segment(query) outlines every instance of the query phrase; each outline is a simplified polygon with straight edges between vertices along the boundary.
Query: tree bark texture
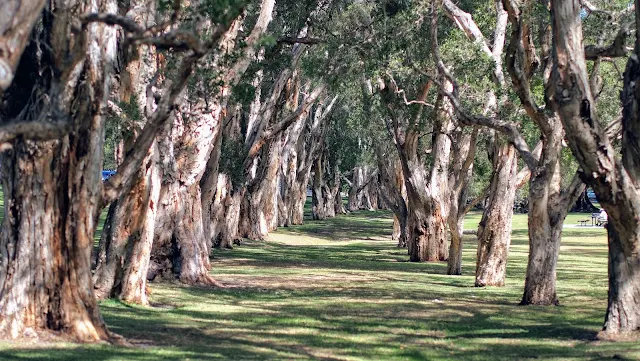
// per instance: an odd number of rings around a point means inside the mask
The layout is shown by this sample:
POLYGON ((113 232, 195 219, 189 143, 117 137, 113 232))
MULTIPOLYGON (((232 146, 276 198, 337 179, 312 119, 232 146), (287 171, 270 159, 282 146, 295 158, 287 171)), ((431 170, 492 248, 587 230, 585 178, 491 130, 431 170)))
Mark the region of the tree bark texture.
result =
MULTIPOLYGON (((91 275, 91 255, 93 237, 101 205, 101 167, 103 158, 104 108, 109 91, 108 85, 115 58, 115 31, 102 25, 90 25, 86 32, 72 34, 68 19, 88 11, 115 11, 116 3, 108 0, 102 4, 87 1, 56 4, 56 16, 52 17, 53 21, 40 28, 35 36, 45 38, 41 54, 31 52, 20 59, 22 70, 38 74, 40 64, 51 65, 54 74, 22 80, 11 84, 15 90, 26 89, 42 94, 48 94, 47 101, 37 101, 28 106, 35 119, 69 120, 72 125, 69 134, 52 141, 31 141, 17 138, 2 158, 2 176, 5 201, 5 215, 0 243, 0 334, 12 338, 35 335, 40 332, 55 332, 64 334, 79 341, 109 340, 111 336, 102 319, 94 296, 91 275), (81 68, 75 75, 56 67, 64 65, 81 68), (92 43, 101 43, 101 47, 95 48, 92 43)), ((24 104, 12 103, 2 110, 3 118, 10 119, 18 116, 24 104)), ((51 15, 52 9, 48 7, 44 11, 51 15)), ((39 16, 37 9, 30 16, 39 16)), ((18 54, 10 52, 2 56, 18 54)))
POLYGON ((473 165, 475 157, 478 132, 478 128, 473 128, 470 134, 463 129, 457 130, 450 133, 453 138, 451 156, 451 164, 449 168, 448 193, 450 203, 449 208, 447 221, 451 238, 447 270, 447 274, 452 275, 462 275, 462 260, 464 225, 464 220, 468 211, 467 202, 469 190, 469 186, 473 178, 473 165))
POLYGON ((157 164, 157 154, 152 147, 150 156, 145 165, 136 176, 137 179, 129 192, 124 194, 110 206, 109 211, 101 239, 94 275, 95 285, 95 294, 98 299, 112 297, 131 303, 148 304, 146 289, 147 276, 155 224, 155 214, 158 201, 160 186, 160 176, 157 164))
MULTIPOLYGON (((552 1, 553 57, 552 86, 547 88, 547 93, 565 128, 569 145, 583 172, 582 176, 595 191, 602 206, 608 213, 609 267, 609 291, 607 312, 600 338, 617 338, 636 335, 640 329, 640 284, 637 280, 637 274, 640 270, 640 207, 638 185, 639 165, 639 149, 637 139, 639 98, 637 88, 640 79, 639 42, 637 38, 633 54, 629 57, 624 77, 624 86, 621 96, 623 107, 623 123, 622 160, 617 159, 614 149, 597 117, 594 98, 591 92, 582 41, 583 37, 580 16, 581 2, 576 1, 552 1)), ((636 36, 640 31, 638 24, 640 17, 640 5, 636 0, 636 36)))
POLYGON ((214 141, 220 132, 219 119, 220 108, 209 114, 202 114, 185 121, 176 117, 170 135, 159 140, 158 147, 163 180, 159 197, 149 275, 151 279, 158 275, 174 274, 184 283, 199 283, 219 285, 208 273, 210 269, 209 255, 212 247, 212 239, 204 235, 202 204, 200 182, 205 171, 214 141))
POLYGON ((402 248, 407 247, 407 227, 408 213, 406 199, 406 190, 400 162, 397 158, 390 163, 387 158, 393 159, 395 157, 389 157, 383 150, 381 146, 377 146, 376 151, 378 169, 380 176, 380 194, 385 202, 394 213, 394 221, 393 226, 392 239, 397 242, 398 247, 402 248), (388 171, 393 169, 393 174, 388 171))
MULTIPOLYGON (((516 189, 517 155, 514 147, 510 144, 496 143, 493 154, 493 172, 490 185, 489 197, 480 222, 478 226, 478 241, 475 287, 496 286, 504 286, 506 275, 506 268, 511 238, 511 227, 516 189)), ((501 142, 497 136, 495 142, 501 142)))
MULTIPOLYGON (((94 271, 95 293, 98 299, 112 297, 131 303, 148 304, 146 289, 147 275, 155 222, 155 211, 158 200, 160 185, 157 150, 154 144, 149 151, 142 165, 134 175, 133 184, 128 192, 122 194, 110 207, 101 238, 94 271)), ((117 91, 120 102, 136 110, 139 115, 138 119, 131 119, 128 114, 115 114, 121 117, 126 129, 118 164, 122 162, 124 154, 131 152, 135 142, 146 120, 153 115, 155 103, 149 88, 154 81, 158 59, 154 47, 142 46, 129 49, 121 41, 119 45, 124 67, 120 72, 120 80, 117 91)), ((144 4, 133 2, 126 15, 143 26, 150 26, 157 20, 144 4)))

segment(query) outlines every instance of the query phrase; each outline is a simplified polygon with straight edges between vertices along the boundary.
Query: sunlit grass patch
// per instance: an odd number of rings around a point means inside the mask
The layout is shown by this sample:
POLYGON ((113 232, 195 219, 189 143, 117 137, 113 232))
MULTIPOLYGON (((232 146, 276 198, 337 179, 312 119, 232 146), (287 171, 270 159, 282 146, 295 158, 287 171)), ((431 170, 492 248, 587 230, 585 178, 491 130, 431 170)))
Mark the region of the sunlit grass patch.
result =
MULTIPOLYGON (((101 302, 101 310, 111 330, 126 337, 134 347, 125 348, 105 345, 42 344, 0 344, 0 359, 105 360, 315 359, 334 360, 513 360, 529 359, 564 360, 639 359, 640 346, 635 343, 610 343, 593 341, 596 332, 601 328, 606 307, 607 285, 606 241, 604 228, 565 229, 558 268, 558 294, 562 305, 555 307, 518 307, 522 292, 528 253, 526 215, 515 215, 506 286, 499 288, 473 288, 476 250, 475 235, 465 235, 462 276, 446 276, 446 263, 409 263, 405 249, 399 249, 391 239, 391 213, 363 211, 321 222, 309 222, 303 226, 285 228, 273 233, 267 242, 247 241, 232 250, 219 250, 214 253, 212 274, 229 287, 223 289, 185 286, 170 282, 152 284, 151 307, 130 306, 114 301, 101 302)), ((476 229, 481 213, 474 212, 467 218, 466 229, 476 229)), ((569 222, 582 216, 570 215, 569 222)))

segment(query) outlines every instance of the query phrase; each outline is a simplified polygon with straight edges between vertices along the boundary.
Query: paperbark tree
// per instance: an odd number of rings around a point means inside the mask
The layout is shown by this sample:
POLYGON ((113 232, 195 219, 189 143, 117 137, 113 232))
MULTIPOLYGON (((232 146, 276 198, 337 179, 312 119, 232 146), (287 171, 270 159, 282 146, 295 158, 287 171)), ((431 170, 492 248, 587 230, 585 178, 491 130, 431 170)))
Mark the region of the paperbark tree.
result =
POLYGON ((391 156, 389 151, 385 151, 381 145, 376 146, 376 155, 380 177, 380 194, 385 202, 394 213, 394 219, 392 239, 397 242, 398 247, 402 248, 407 247, 407 227, 408 213, 406 197, 406 191, 400 163, 396 156, 391 156))
MULTIPOLYGON (((581 193, 583 185, 576 176, 566 190, 560 189, 560 179, 558 171, 563 130, 559 120, 554 114, 538 106, 532 94, 530 80, 539 61, 533 43, 530 25, 525 19, 530 19, 528 5, 502 0, 512 26, 512 31, 507 53, 507 67, 515 90, 519 97, 523 107, 542 133, 542 153, 539 158, 532 153, 515 125, 492 117, 472 116, 465 112, 458 99, 458 85, 448 68, 444 64, 439 53, 437 35, 437 0, 432 5, 431 43, 438 70, 453 86, 453 90, 449 91, 443 82, 433 79, 434 83, 438 84, 441 93, 445 94, 452 103, 458 117, 463 123, 486 126, 504 133, 508 136, 531 171, 530 183, 529 228, 530 251, 524 295, 521 304, 532 304, 549 305, 558 303, 555 288, 555 272, 563 223, 569 207, 581 193)), ((548 47, 543 47, 543 59, 547 59, 548 51, 548 47)), ((545 76, 545 84, 548 80, 548 72, 544 72, 545 76)))
POLYGON ((488 193, 489 198, 478 227, 478 242, 475 285, 480 287, 489 286, 503 286, 506 276, 506 267, 511 237, 511 224, 516 185, 517 160, 515 148, 500 138, 496 136, 492 152, 493 172, 488 193))
POLYGON ((251 33, 244 40, 247 46, 243 50, 240 56, 231 63, 225 63, 227 53, 232 50, 237 40, 240 23, 239 18, 229 30, 220 45, 221 54, 213 58, 208 65, 219 71, 217 80, 222 81, 222 87, 216 87, 214 82, 200 81, 192 91, 198 94, 205 94, 206 99, 196 97, 176 121, 169 141, 159 141, 160 164, 163 175, 163 183, 159 198, 154 243, 152 254, 152 274, 175 274, 184 283, 199 283, 219 286, 223 286, 209 275, 210 265, 209 257, 214 241, 205 231, 211 232, 211 211, 214 198, 202 199, 201 183, 205 185, 204 192, 209 198, 218 179, 215 161, 209 162, 212 153, 216 158, 219 151, 213 148, 221 144, 218 140, 222 133, 223 109, 227 109, 229 94, 229 87, 237 84, 242 76, 256 56, 255 45, 271 20, 275 0, 262 0, 260 9, 260 13, 251 33), (213 86, 217 91, 213 94, 207 94, 208 87, 213 86), (211 178, 202 182, 204 174, 211 178))
POLYGON ((581 1, 551 1, 553 59, 552 80, 546 89, 547 95, 565 127, 568 143, 582 170, 581 176, 595 191, 601 204, 608 214, 609 268, 609 283, 608 306, 603 329, 599 336, 603 338, 615 338, 636 335, 640 327, 640 284, 635 276, 640 264, 638 253, 640 228, 640 209, 637 180, 640 173, 638 165, 638 98, 636 86, 640 73, 638 57, 640 53, 640 25, 640 4, 635 1, 636 31, 637 38, 634 50, 628 61, 624 81, 624 89, 621 95, 623 115, 622 159, 617 158, 615 151, 596 115, 595 102, 590 85, 586 64, 580 16, 581 1))
MULTIPOLYGON (((0 245, 2 263, 0 273, 0 333, 5 337, 35 336, 39 332, 60 331, 80 341, 108 340, 110 335, 100 315, 92 290, 90 253, 101 197, 100 166, 102 162, 102 134, 104 123, 102 115, 108 92, 109 75, 114 61, 114 32, 103 25, 90 25, 73 32, 66 19, 76 19, 82 12, 112 10, 114 3, 78 2, 71 3, 53 2, 42 11, 50 17, 55 8, 57 16, 45 26, 33 32, 30 41, 46 41, 46 48, 39 55, 31 44, 21 57, 20 48, 8 53, 11 64, 0 72, 4 81, 5 96, 12 101, 3 104, 2 117, 5 124, 10 121, 19 124, 30 118, 28 126, 65 124, 69 134, 42 133, 40 139, 53 136, 51 140, 32 141, 22 136, 11 143, 11 149, 2 155, 2 176, 5 201, 5 215, 0 245), (35 75, 48 68, 55 71, 41 77, 19 75, 31 72, 35 75), (20 99, 11 96, 26 91, 34 95, 30 98, 20 99), (101 48, 90 47, 92 41, 104 44, 101 48), (17 66, 19 76, 13 77, 11 72, 17 66)), ((41 16, 36 3, 18 2, 17 13, 32 5, 34 22, 41 16)), ((28 20, 18 32, 27 37, 18 42, 21 46, 29 41, 30 26, 28 20)), ((2 15, 11 18, 11 11, 2 15)))
MULTIPOLYGON (((282 82, 277 82, 273 89, 271 99, 262 105, 261 117, 253 133, 249 133, 247 145, 248 155, 245 161, 246 195, 248 202, 243 214, 246 220, 244 223, 246 227, 240 227, 240 232, 243 236, 253 239, 262 239, 273 229, 267 224, 268 218, 272 226, 277 218, 277 204, 269 203, 275 200, 277 183, 273 182, 276 177, 279 166, 279 156, 281 152, 281 144, 278 137, 295 123, 299 117, 308 116, 312 106, 325 91, 326 87, 324 83, 317 86, 303 99, 297 109, 274 124, 271 119, 276 117, 277 112, 273 111, 276 101, 280 98, 283 88, 280 84, 287 84, 282 76, 282 82), (262 153, 262 161, 257 163, 257 167, 252 169, 256 158, 262 153)), ((314 123, 318 123, 318 128, 322 126, 330 113, 337 99, 335 97, 327 104, 318 106, 312 117, 314 123)))
MULTIPOLYGON (((495 285, 503 285, 509 248, 513 202, 516 191, 514 173, 517 162, 515 149, 509 144, 496 144, 492 153, 494 171, 491 180, 490 191, 478 230, 478 243, 476 269, 476 286, 495 285)), ((493 61, 493 69, 492 79, 497 89, 506 91, 502 57, 508 20, 507 15, 500 0, 495 1, 496 21, 493 44, 490 44, 474 21, 472 15, 461 10, 452 1, 444 0, 443 5, 445 13, 468 38, 478 44, 485 55, 493 61)), ((495 90, 491 89, 487 93, 487 102, 485 108, 485 114, 490 114, 495 116, 498 112, 498 99, 495 90)), ((504 104, 506 100, 504 97, 499 101, 504 104)), ((495 138, 496 142, 500 142, 499 136, 495 138)))
POLYGON ((325 149, 318 158, 314 161, 313 176, 312 199, 312 218, 315 220, 323 220, 327 218, 335 217, 336 213, 335 204, 335 198, 340 197, 339 190, 340 181, 339 174, 333 174, 338 171, 335 168, 331 171, 331 166, 328 161, 328 150, 325 149))
MULTIPOLYGON (((139 170, 134 176, 135 180, 129 192, 123 194, 110 206, 98 249, 94 274, 95 294, 98 299, 113 297, 132 303, 147 304, 146 285, 148 265, 154 231, 155 211, 160 189, 160 176, 157 164, 157 151, 153 145, 139 170)), ((117 91, 119 102, 137 110, 131 114, 139 119, 133 119, 115 104, 110 103, 113 116, 121 119, 126 129, 123 141, 124 154, 131 152, 134 145, 136 135, 140 133, 145 121, 153 116, 155 103, 153 99, 152 86, 156 84, 158 58, 154 48, 144 45, 130 49, 121 38, 118 47, 125 66, 119 72, 120 80, 117 91)), ((148 12, 144 4, 133 2, 128 9, 123 9, 132 20, 147 28, 154 25, 155 17, 153 12, 148 12)))
POLYGON ((351 212, 359 210, 374 210, 371 198, 370 189, 377 177, 378 173, 367 166, 356 166, 352 172, 352 180, 345 179, 350 188, 349 189, 347 206, 347 210, 351 212))
MULTIPOLYGON (((443 198, 448 194, 449 157, 451 148, 451 142, 447 134, 452 128, 450 115, 447 110, 443 110, 445 101, 440 97, 436 103, 436 110, 430 115, 433 122, 432 159, 430 170, 426 168, 425 163, 419 151, 418 141, 422 132, 422 104, 416 105, 418 108, 410 121, 401 118, 403 113, 398 110, 395 104, 395 99, 398 92, 397 84, 391 79, 387 79, 381 94, 383 102, 386 106, 390 119, 386 121, 387 130, 392 138, 398 152, 402 168, 407 194, 408 221, 407 219, 408 235, 407 243, 410 261, 439 261, 446 260, 448 256, 448 239, 446 230, 447 210, 448 201, 443 198)), ((428 82, 423 88, 418 102, 424 102, 432 82, 428 82)))
POLYGON ((448 275, 462 275, 462 258, 464 225, 465 216, 475 204, 467 205, 470 184, 473 179, 473 165, 475 157, 478 132, 477 128, 472 129, 471 133, 466 132, 464 128, 459 128, 451 134, 452 140, 451 164, 449 172, 449 208, 447 221, 451 240, 449 250, 449 254, 447 272, 448 275))
MULTIPOLYGON (((5 336, 16 337, 42 331, 60 331, 78 340, 93 341, 109 339, 110 335, 101 319, 94 296, 90 260, 94 232, 100 208, 131 187, 134 174, 147 154, 157 131, 164 125, 179 93, 183 89, 195 63, 207 48, 197 41, 180 47, 188 49, 189 54, 178 68, 176 79, 166 86, 153 118, 144 128, 133 149, 124 159, 117 175, 103 185, 100 175, 103 156, 104 114, 109 88, 111 68, 115 62, 116 46, 114 25, 119 25, 138 43, 156 43, 170 48, 177 44, 160 31, 151 35, 128 18, 115 15, 117 9, 114 1, 51 2, 43 11, 44 17, 51 20, 32 34, 34 41, 47 43, 44 52, 27 51, 20 59, 21 74, 37 74, 45 67, 47 76, 16 78, 5 94, 5 99, 12 99, 3 110, 3 119, 13 119, 17 131, 4 133, 6 141, 20 133, 24 136, 14 141, 12 153, 5 154, 3 177, 6 203, 6 213, 1 248, 4 256, 0 277, 1 331, 5 336), (26 89, 36 96, 16 102, 16 96, 26 89), (37 141, 28 140, 29 132, 38 129, 37 141), (26 114, 35 115, 29 123, 22 122, 26 114), (48 136, 58 140, 45 141, 48 136)), ((220 25, 211 35, 216 40, 224 28, 220 25)))

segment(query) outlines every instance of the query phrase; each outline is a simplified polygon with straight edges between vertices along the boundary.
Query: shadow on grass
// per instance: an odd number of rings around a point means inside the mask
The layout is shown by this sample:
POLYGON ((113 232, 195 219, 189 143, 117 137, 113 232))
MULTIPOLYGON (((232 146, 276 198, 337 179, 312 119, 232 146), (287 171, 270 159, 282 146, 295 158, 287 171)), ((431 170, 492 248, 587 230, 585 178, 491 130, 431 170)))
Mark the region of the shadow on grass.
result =
POLYGON ((382 237, 390 239, 392 231, 392 213, 385 211, 359 211, 321 221, 317 220, 305 220, 303 225, 292 226, 279 229, 276 233, 288 234, 321 238, 327 240, 351 240, 355 239, 368 240, 378 239, 382 237))
POLYGON ((101 310, 111 330, 126 337, 135 347, 125 348, 102 345, 44 345, 15 347, 0 345, 0 359, 43 360, 117 360, 306 359, 329 360, 361 359, 382 360, 511 360, 533 359, 580 360, 625 359, 640 351, 640 345, 631 343, 599 344, 590 341, 601 327, 606 297, 606 243, 589 241, 586 237, 603 237, 587 232, 565 233, 564 247, 572 247, 561 255, 558 270, 558 288, 562 305, 557 307, 518 307, 527 260, 526 229, 515 228, 508 268, 507 286, 502 288, 474 288, 475 237, 465 237, 462 276, 446 276, 446 263, 408 263, 406 249, 398 249, 390 239, 391 221, 389 212, 359 212, 322 222, 315 222, 278 231, 275 242, 248 242, 232 250, 217 252, 213 262, 213 275, 232 287, 224 289, 189 287, 168 283, 153 283, 152 303, 171 304, 172 308, 147 308, 106 301, 101 303, 101 310), (278 233, 322 238, 327 240, 348 239, 354 242, 303 246, 276 241, 278 233))

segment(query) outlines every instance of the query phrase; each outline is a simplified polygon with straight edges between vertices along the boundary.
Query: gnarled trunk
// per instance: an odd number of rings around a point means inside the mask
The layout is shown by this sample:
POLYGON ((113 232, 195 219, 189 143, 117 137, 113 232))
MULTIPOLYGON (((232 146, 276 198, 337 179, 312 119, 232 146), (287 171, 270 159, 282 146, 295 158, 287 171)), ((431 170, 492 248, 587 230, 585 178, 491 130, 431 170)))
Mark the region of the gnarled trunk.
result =
POLYGON ((489 197, 480 222, 478 226, 478 241, 475 287, 494 286, 504 286, 506 274, 506 268, 511 238, 511 227, 516 188, 516 182, 517 160, 515 148, 510 144, 497 144, 494 151, 494 168, 490 185, 489 197))
POLYGON ((448 255, 442 251, 447 248, 448 237, 447 236, 445 219, 437 205, 433 208, 425 206, 420 207, 416 207, 416 202, 411 200, 410 194, 408 197, 408 216, 407 220, 408 238, 408 250, 411 262, 432 261, 444 261, 448 255))
POLYGON ((314 172, 312 194, 312 219, 319 220, 335 217, 336 213, 335 202, 334 197, 339 196, 338 186, 330 187, 325 178, 328 176, 326 169, 328 168, 327 161, 327 154, 325 151, 321 156, 314 161, 314 172))
POLYGON ((138 172, 134 185, 129 192, 124 194, 110 206, 103 233, 101 237, 94 275, 96 297, 100 299, 110 297, 118 298, 126 302, 142 304, 148 304, 146 289, 146 282, 155 224, 155 215, 160 189, 160 174, 154 157, 148 157, 147 165, 138 172))
MULTIPOLYGON (((57 139, 32 141, 19 137, 12 141, 10 149, 3 151, 1 162, 5 211, 0 238, 0 336, 12 338, 35 336, 41 332, 61 333, 82 342, 109 340, 111 336, 102 319, 94 296, 91 275, 91 256, 93 237, 102 203, 102 185, 100 173, 103 160, 104 108, 108 94, 115 43, 115 31, 102 25, 90 25, 74 33, 68 20, 88 11, 114 11, 117 5, 112 1, 105 1, 100 5, 90 1, 69 2, 50 4, 42 12, 47 20, 31 34, 33 40, 22 57, 10 49, 1 57, 16 55, 20 62, 19 74, 21 79, 0 84, 10 98, 0 98, 0 110, 3 120, 22 119, 26 113, 33 123, 66 122, 70 128, 56 137, 40 133, 38 139, 57 139), (38 100, 28 97, 18 99, 15 94, 34 94, 38 100), (98 41, 101 47, 89 47, 98 41)), ((0 82, 13 75, 11 69, 5 67, 0 82)), ((29 25, 25 24, 19 35, 26 36, 30 33, 29 25)), ((42 13, 33 8, 36 17, 42 13)), ((28 9, 18 6, 15 10, 28 9)))
POLYGON ((300 182, 296 182, 292 190, 291 195, 291 207, 290 205, 291 218, 290 225, 299 225, 303 224, 304 216, 304 208, 307 198, 306 192, 308 181, 309 176, 304 176, 300 182))
POLYGON ((160 199, 156 218, 155 237, 151 257, 148 278, 153 279, 158 276, 165 276, 176 275, 181 282, 189 284, 199 283, 222 286, 209 275, 210 265, 209 255, 212 245, 204 235, 200 189, 198 185, 182 186, 176 182, 163 185, 160 195, 160 199))
POLYGON ((247 202, 243 203, 243 208, 240 215, 245 218, 240 221, 239 232, 241 236, 256 240, 262 240, 272 231, 277 227, 277 223, 278 207, 277 203, 278 197, 278 176, 281 148, 279 140, 274 140, 264 147, 263 152, 266 156, 257 164, 255 179, 250 180, 246 190, 245 197, 247 202))
POLYGON ((328 217, 327 210, 329 203, 326 198, 327 196, 324 185, 324 170, 322 158, 318 158, 314 160, 313 175, 312 200, 312 218, 315 220, 323 220, 328 217))
MULTIPOLYGON (((447 217, 448 213, 447 202, 443 201, 443 197, 448 194, 448 170, 449 154, 451 143, 446 132, 442 131, 435 135, 433 150, 433 163, 429 173, 425 170, 417 155, 417 146, 418 138, 417 134, 407 135, 407 143, 402 151, 400 156, 407 193, 408 218, 407 222, 408 234, 408 249, 411 262, 426 261, 445 261, 448 257, 447 217)), ((441 130, 448 126, 448 122, 440 123, 441 130)))
MULTIPOLYGON (((609 270, 609 292, 607 312, 600 338, 636 337, 640 328, 640 283, 637 278, 640 267, 640 259, 638 251, 640 247, 640 210, 638 184, 640 172, 640 151, 638 140, 639 129, 638 106, 640 99, 637 86, 640 76, 640 43, 636 40, 635 48, 628 61, 624 76, 624 86, 621 96, 623 107, 623 119, 622 160, 618 159, 614 148, 597 116, 594 97, 590 88, 585 58, 580 17, 581 1, 552 2, 553 54, 554 65, 552 75, 552 86, 547 89, 547 94, 566 129, 567 139, 572 151, 584 173, 584 178, 595 191, 601 204, 608 214, 609 270)), ((640 39, 638 24, 640 17, 640 3, 635 1, 636 39, 640 39)))
POLYGON ((351 186, 349 190, 347 206, 347 211, 356 211, 364 208, 364 200, 363 202, 365 184, 367 175, 367 167, 357 167, 353 169, 353 173, 351 182, 351 186))
POLYGON ((156 216, 154 239, 151 256, 148 278, 152 279, 159 275, 175 274, 183 283, 199 283, 219 285, 208 273, 210 268, 209 256, 213 241, 209 235, 205 236, 204 229, 200 182, 205 172, 212 149, 220 131, 219 121, 220 107, 210 113, 193 116, 190 120, 184 121, 178 117, 174 122, 171 136, 163 136, 158 138, 159 165, 162 172, 163 182, 161 187, 156 216))
POLYGON ((626 241, 633 240, 636 244, 640 244, 640 233, 636 223, 635 234, 625 229, 621 232, 616 229, 614 224, 610 222, 607 226, 608 232, 609 258, 608 266, 609 280, 608 305, 603 329, 599 336, 604 339, 632 333, 640 330, 640 281, 637 276, 640 271, 640 257, 636 254, 631 254, 624 249, 626 241))
MULTIPOLYGON (((3 192, 5 199, 5 212, 2 235, 0 239, 1 264, 0 277, 0 335, 13 338, 32 336, 43 330, 60 331, 80 341, 108 340, 109 334, 101 317, 93 292, 91 276, 91 252, 98 208, 95 203, 81 203, 88 194, 83 192, 74 181, 82 173, 78 166, 88 160, 74 159, 74 151, 69 148, 69 139, 59 141, 39 142, 15 141, 12 150, 2 157, 3 192)), ((93 183, 94 190, 100 186, 99 169, 92 180, 90 173, 82 175, 81 182, 93 183)), ((89 169, 94 170, 95 166, 88 164, 89 169)))
POLYGON ((540 160, 541 166, 533 171, 531 177, 529 185, 529 209, 528 220, 529 242, 529 254, 522 305, 553 305, 558 304, 556 292, 556 267, 559 253, 562 231, 562 226, 569 207, 580 193, 574 195, 577 191, 582 192, 584 186, 578 187, 582 182, 572 184, 572 189, 565 191, 561 190, 561 185, 559 157, 561 149, 561 143, 564 133, 558 118, 551 118, 549 123, 553 125, 552 131, 546 135, 540 160))

